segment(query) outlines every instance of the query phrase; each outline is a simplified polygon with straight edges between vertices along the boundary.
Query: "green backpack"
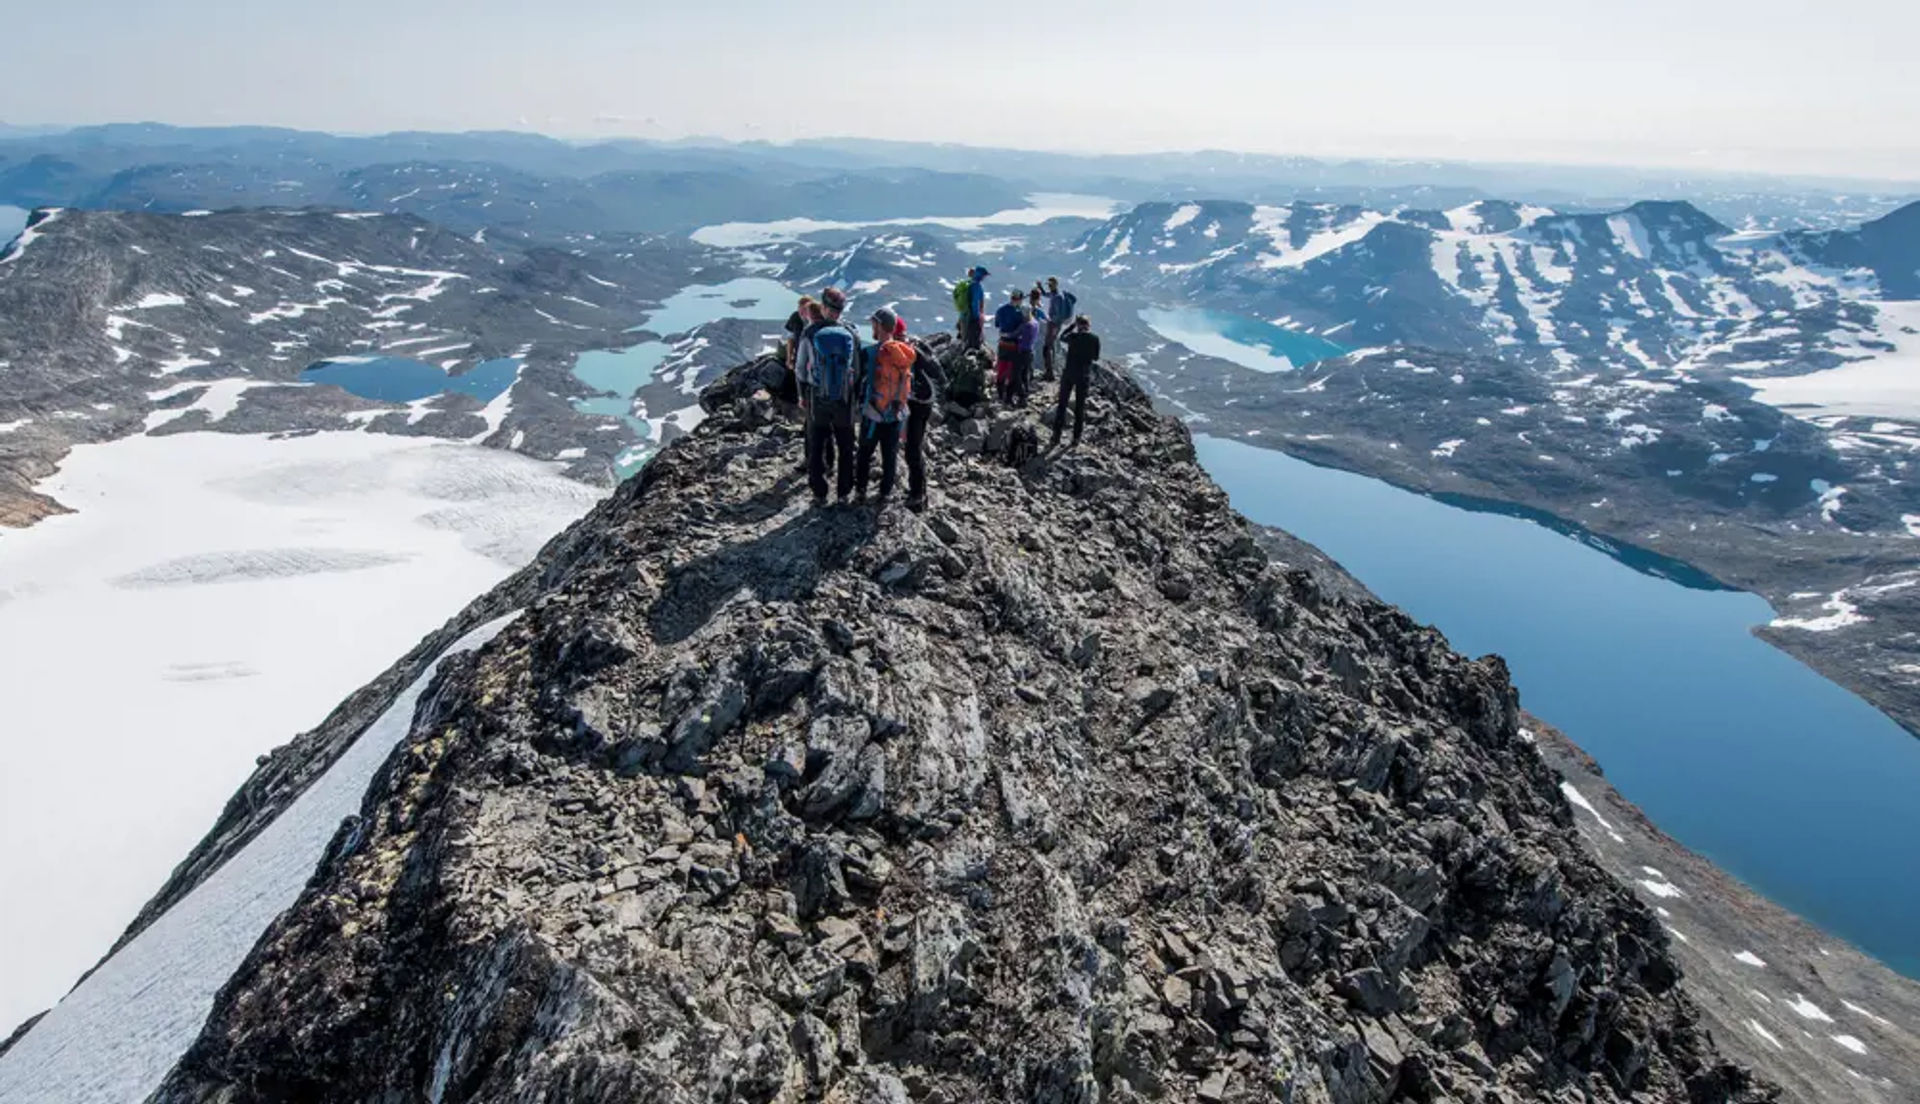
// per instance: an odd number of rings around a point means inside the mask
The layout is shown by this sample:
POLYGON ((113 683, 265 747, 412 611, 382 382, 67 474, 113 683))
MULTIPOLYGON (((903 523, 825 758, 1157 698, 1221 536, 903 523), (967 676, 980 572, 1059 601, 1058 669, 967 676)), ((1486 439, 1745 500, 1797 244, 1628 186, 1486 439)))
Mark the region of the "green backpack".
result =
POLYGON ((964 318, 971 305, 971 300, 973 283, 970 278, 964 278, 954 285, 952 294, 955 307, 959 314, 964 318))
POLYGON ((971 406, 984 396, 986 389, 987 361, 985 352, 976 349, 966 351, 947 366, 948 382, 946 399, 963 406, 971 406))

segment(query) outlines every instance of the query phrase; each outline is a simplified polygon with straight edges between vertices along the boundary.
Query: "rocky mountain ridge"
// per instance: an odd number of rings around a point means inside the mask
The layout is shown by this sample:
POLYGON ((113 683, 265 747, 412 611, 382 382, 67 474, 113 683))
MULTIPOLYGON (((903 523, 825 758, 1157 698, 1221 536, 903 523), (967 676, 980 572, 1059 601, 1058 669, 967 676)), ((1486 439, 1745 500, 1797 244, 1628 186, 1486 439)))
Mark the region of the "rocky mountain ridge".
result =
MULTIPOLYGON (((1396 612, 1276 564, 1195 464, 1189 437, 1123 375, 1101 370, 1086 447, 1021 459, 1029 418, 1008 412, 936 431, 941 499, 930 515, 808 509, 790 471, 797 433, 758 396, 716 403, 711 417, 447 632, 520 609, 491 645, 447 661, 405 737, 293 908, 276 921, 217 999, 207 1026, 155 1100, 364 1099, 1304 1100, 1769 1100, 1772 1093, 1712 1052, 1653 914, 1584 857, 1556 778, 1519 734, 1517 699, 1498 660, 1468 661, 1396 612)), ((305 743, 276 756, 276 772, 325 752, 305 743)))
POLYGON ((1595 371, 1793 374, 1833 367, 1877 348, 1907 323, 1875 303, 1914 295, 1920 240, 1920 203, 1848 230, 1735 233, 1689 203, 1644 201, 1610 213, 1562 213, 1535 205, 1488 200, 1445 211, 1402 208, 1390 211, 1312 203, 1266 206, 1224 201, 1144 204, 1089 232, 1077 246, 1109 281, 1131 282, 1154 294, 1273 320, 1358 347, 1411 346, 1516 360, 1552 374, 1595 371))

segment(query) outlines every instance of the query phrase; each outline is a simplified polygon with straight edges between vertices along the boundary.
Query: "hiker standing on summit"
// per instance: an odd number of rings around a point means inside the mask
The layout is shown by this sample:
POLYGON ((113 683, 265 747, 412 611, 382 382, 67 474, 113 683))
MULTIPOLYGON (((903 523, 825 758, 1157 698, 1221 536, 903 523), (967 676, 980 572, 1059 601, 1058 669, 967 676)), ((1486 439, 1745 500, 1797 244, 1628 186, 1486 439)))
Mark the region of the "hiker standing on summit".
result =
POLYGON ((959 333, 963 348, 968 350, 980 348, 983 343, 985 288, 984 280, 991 274, 984 266, 974 266, 969 272, 954 288, 955 307, 959 317, 959 333))
MULTIPOLYGON (((944 368, 929 348, 915 341, 912 345, 915 353, 904 442, 908 475, 907 507, 916 512, 922 512, 927 504, 925 442, 934 407, 949 388, 949 381, 944 368)), ((905 320, 896 321, 895 338, 901 341, 908 340, 905 320)))
POLYGON ((1080 315, 1075 321, 1074 328, 1065 339, 1066 352, 1054 418, 1050 448, 1059 444, 1066 419, 1069 396, 1073 401, 1073 424, 1072 445, 1077 447, 1081 441, 1085 420, 1085 405, 1093 366, 1100 356, 1100 339, 1091 332, 1089 318, 1080 315))
POLYGON ((827 468, 837 466, 835 485, 839 502, 845 503, 853 490, 854 476, 853 392, 860 359, 860 341, 857 331, 841 318, 847 304, 845 292, 831 286, 823 291, 818 304, 823 316, 809 326, 800 343, 798 377, 810 390, 807 413, 808 479, 815 507, 826 505, 828 497, 827 468))
POLYGON ((1047 293, 1045 302, 1046 318, 1046 330, 1043 356, 1045 381, 1050 382, 1054 380, 1057 348, 1062 334, 1071 331, 1077 308, 1077 297, 1069 292, 1062 290, 1057 277, 1049 277, 1046 283, 1047 293))
POLYGON ((865 501, 874 451, 878 447, 882 458, 882 470, 876 505, 884 509, 895 486, 901 428, 908 418, 915 354, 912 347, 896 336, 900 321, 892 309, 881 307, 870 318, 873 342, 862 356, 863 371, 857 393, 862 397, 858 452, 855 480, 859 499, 865 501))
POLYGON ((1011 402, 1019 382, 1018 363, 1021 331, 1029 321, 1025 306, 1025 296, 1017 287, 1009 291, 1009 300, 998 308, 994 317, 998 340, 996 355, 996 397, 1003 403, 1011 402))

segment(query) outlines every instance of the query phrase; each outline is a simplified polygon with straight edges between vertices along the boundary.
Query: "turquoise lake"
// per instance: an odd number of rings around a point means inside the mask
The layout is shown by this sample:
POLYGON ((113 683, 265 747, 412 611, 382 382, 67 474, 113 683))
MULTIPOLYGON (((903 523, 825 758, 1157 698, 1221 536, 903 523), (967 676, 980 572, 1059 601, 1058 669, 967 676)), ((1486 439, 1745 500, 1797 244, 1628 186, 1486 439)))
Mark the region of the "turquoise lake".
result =
POLYGON ((1314 466, 1272 450, 1196 436, 1200 459, 1243 514, 1316 544, 1387 601, 1443 631, 1455 648, 1469 655, 1498 653, 1507 659, 1526 708, 1563 730, 1599 761, 1612 783, 1668 833, 1765 895, 1911 977, 1920 973, 1920 742, 1871 706, 1750 633, 1775 616, 1766 601, 1742 592, 1691 587, 1630 567, 1593 546, 1525 519, 1453 506, 1358 475, 1314 466))
MULTIPOLYGON (((651 419, 636 412, 636 394, 652 381, 654 373, 672 352, 671 339, 723 318, 784 322, 796 305, 797 293, 770 279, 749 277, 714 285, 691 285, 668 298, 632 330, 655 333, 668 340, 648 340, 616 350, 595 350, 579 355, 572 371, 578 380, 602 394, 574 401, 574 408, 581 413, 622 417, 643 442, 625 452, 616 460, 616 469, 623 478, 637 472, 658 445, 659 435, 651 419)), ((687 405, 693 404, 694 395, 687 395, 687 405)), ((667 411, 649 412, 663 416, 667 411)))
POLYGON ((1223 359, 1260 372, 1284 372, 1351 351, 1346 347, 1305 332, 1235 314, 1192 307, 1154 308, 1140 310, 1138 317, 1159 335, 1199 353, 1223 359))
POLYGON ((520 367, 518 360, 503 358, 484 361, 461 375, 450 375, 437 366, 402 357, 372 357, 323 362, 301 372, 302 382, 336 385, 360 397, 387 402, 411 402, 444 393, 467 394, 485 403, 496 397, 514 384, 520 367))

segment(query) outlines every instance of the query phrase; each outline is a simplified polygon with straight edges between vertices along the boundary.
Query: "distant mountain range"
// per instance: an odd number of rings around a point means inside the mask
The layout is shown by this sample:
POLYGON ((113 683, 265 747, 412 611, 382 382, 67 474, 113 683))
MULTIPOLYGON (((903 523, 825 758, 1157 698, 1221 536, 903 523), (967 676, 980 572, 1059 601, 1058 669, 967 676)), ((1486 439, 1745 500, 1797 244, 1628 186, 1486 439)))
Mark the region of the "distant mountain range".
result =
POLYGON ((512 132, 422 133, 348 136, 266 127, 188 128, 144 123, 52 130, 0 129, 0 203, 170 210, 266 204, 352 206, 419 213, 459 228, 519 226, 544 236, 612 230, 680 233, 711 222, 789 217, 844 218, 983 214, 1010 206, 1032 190, 1095 193, 1130 202, 1211 197, 1271 204, 1307 200, 1389 209, 1402 206, 1447 208, 1500 196, 1573 211, 1618 207, 1648 197, 1691 201, 1735 227, 1836 226, 1874 217, 1920 194, 1920 185, 1594 168, 1386 160, 1329 160, 1209 151, 1144 155, 1084 155, 851 139, 820 139, 793 143, 617 140, 583 143, 512 132), (422 173, 445 175, 419 196, 402 200, 422 173))

